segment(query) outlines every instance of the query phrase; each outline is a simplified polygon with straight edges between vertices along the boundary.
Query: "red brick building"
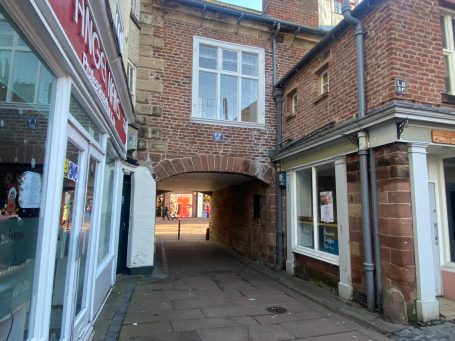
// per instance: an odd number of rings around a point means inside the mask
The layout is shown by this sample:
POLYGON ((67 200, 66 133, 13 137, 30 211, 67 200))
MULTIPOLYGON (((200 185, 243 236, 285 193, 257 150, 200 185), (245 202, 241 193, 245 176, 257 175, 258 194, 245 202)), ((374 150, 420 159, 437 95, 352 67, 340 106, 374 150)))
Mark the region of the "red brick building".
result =
POLYGON ((211 238, 233 248, 243 254, 273 266, 276 262, 276 199, 275 170, 268 153, 276 145, 275 106, 272 94, 274 79, 281 77, 309 50, 321 39, 325 32, 318 29, 313 6, 308 8, 313 17, 296 17, 299 22, 291 23, 280 17, 275 18, 274 6, 265 14, 243 8, 233 7, 213 1, 164 1, 146 0, 141 3, 141 21, 140 56, 137 71, 136 113, 139 126, 138 158, 140 163, 151 168, 157 179, 159 193, 166 191, 185 191, 211 193, 211 238))
POLYGON ((366 301, 370 309, 383 309, 386 319, 399 322, 415 319, 425 321, 439 318, 437 295, 455 299, 455 241, 454 218, 455 188, 453 168, 455 164, 455 121, 454 116, 455 52, 452 15, 455 5, 454 1, 386 0, 364 0, 352 13, 353 19, 345 19, 295 65, 276 85, 276 91, 283 91, 282 122, 283 147, 271 158, 287 175, 286 205, 287 270, 300 276, 319 280, 334 288, 340 296, 348 300, 366 301))

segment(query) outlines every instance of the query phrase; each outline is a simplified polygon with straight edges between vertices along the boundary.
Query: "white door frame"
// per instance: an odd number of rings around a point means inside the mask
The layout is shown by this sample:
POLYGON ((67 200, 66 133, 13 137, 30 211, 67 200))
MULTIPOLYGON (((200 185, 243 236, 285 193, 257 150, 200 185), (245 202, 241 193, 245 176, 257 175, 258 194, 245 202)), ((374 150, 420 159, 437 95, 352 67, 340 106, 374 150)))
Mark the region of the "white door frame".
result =
POLYGON ((62 324, 62 339, 67 340, 83 338, 90 330, 91 311, 93 292, 94 273, 96 257, 96 236, 98 231, 100 216, 100 196, 102 193, 102 177, 104 169, 104 156, 99 145, 90 140, 89 136, 73 117, 70 117, 68 127, 68 140, 73 144, 81 151, 80 158, 79 172, 80 180, 75 195, 75 204, 73 210, 76 214, 73 218, 73 227, 71 234, 69 261, 67 272, 65 293, 64 312, 62 324), (79 269, 78 264, 80 257, 78 257, 80 245, 80 239, 79 235, 83 222, 87 186, 88 170, 90 159, 94 159, 97 163, 95 174, 94 195, 92 216, 87 249, 87 262, 85 268, 85 275, 81 310, 77 316, 74 316, 76 305, 76 298, 79 269))

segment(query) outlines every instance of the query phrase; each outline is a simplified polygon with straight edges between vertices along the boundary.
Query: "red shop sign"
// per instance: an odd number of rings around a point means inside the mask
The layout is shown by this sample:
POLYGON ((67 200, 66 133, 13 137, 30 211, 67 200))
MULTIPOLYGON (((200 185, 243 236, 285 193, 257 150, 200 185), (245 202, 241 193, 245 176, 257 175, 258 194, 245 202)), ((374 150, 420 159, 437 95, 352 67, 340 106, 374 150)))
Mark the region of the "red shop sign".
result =
POLYGON ((80 62, 86 75, 102 104, 103 108, 108 115, 118 134, 123 144, 126 144, 127 121, 118 94, 116 85, 112 76, 106 54, 103 49, 101 42, 101 38, 98 33, 91 11, 86 0, 47 0, 53 10, 56 17, 60 23, 80 62))

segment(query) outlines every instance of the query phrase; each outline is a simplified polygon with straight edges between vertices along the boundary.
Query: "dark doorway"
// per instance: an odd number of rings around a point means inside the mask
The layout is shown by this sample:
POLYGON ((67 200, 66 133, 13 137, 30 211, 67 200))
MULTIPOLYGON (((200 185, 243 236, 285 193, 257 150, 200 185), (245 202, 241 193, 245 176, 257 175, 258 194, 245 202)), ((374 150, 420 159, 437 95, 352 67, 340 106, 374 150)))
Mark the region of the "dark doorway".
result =
POLYGON ((128 241, 130 210, 131 184, 131 175, 124 175, 122 195, 121 208, 120 226, 119 237, 118 252, 117 265, 117 274, 123 273, 127 273, 128 271, 126 264, 127 257, 128 241))

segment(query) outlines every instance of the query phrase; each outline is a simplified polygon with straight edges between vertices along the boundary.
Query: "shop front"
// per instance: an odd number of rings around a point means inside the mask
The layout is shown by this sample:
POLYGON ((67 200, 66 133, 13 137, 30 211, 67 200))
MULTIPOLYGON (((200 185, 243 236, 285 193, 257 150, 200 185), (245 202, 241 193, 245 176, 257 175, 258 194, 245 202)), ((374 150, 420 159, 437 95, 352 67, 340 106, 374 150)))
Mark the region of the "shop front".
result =
POLYGON ((126 156, 127 127, 134 119, 128 88, 107 14, 103 5, 77 1, 50 1, 0 2, 0 255, 0 340, 65 340, 88 339, 95 317, 115 280, 118 226, 123 176, 122 161, 126 156))

